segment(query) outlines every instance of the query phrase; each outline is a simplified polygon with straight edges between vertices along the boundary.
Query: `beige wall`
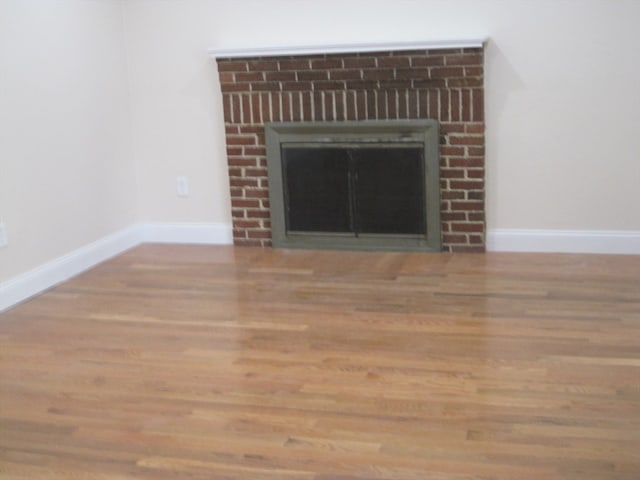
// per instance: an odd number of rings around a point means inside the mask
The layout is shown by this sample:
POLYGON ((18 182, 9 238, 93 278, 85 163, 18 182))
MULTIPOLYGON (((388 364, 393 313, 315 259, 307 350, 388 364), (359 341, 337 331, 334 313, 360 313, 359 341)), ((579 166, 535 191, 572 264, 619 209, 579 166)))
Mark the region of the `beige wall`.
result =
POLYGON ((215 65, 206 53, 207 47, 221 47, 428 40, 488 36, 486 59, 487 121, 487 192, 489 229, 640 231, 640 211, 635 200, 640 179, 640 63, 636 62, 640 44, 636 30, 640 17, 640 3, 635 0, 441 0, 227 0, 1 0, 0 13, 0 219, 6 223, 10 244, 0 250, 0 282, 99 238, 139 222, 175 222, 230 223, 221 108, 215 65), (186 199, 176 197, 175 176, 188 175, 192 194, 186 199))
POLYGON ((6 280, 134 223, 136 219, 134 168, 130 151, 130 132, 123 35, 121 2, 108 0, 89 1, 79 0, 52 1, 2 0, 0 4, 0 217, 6 226, 10 244, 0 250, 0 282, 6 280))
POLYGON ((637 24, 640 19, 640 1, 475 0, 325 0, 321 2, 294 0, 175 1, 135 0, 126 3, 132 89, 135 148, 141 178, 140 191, 145 219, 181 218, 191 220, 229 222, 222 134, 223 128, 217 80, 212 60, 205 58, 205 47, 221 47, 427 40, 488 36, 486 61, 487 113, 487 191, 489 229, 640 230, 640 210, 633 201, 640 181, 639 151, 640 103, 640 64, 635 60, 640 47, 637 24), (176 174, 187 173, 193 181, 193 199, 176 199, 173 184, 176 174))
POLYGON ((133 150, 138 169, 140 217, 144 222, 202 222, 231 223, 221 101, 215 64, 207 55, 207 48, 215 37, 218 24, 225 24, 220 11, 224 5, 236 2, 213 2, 191 1, 135 1, 126 3, 127 42, 133 128, 133 150), (188 176, 190 195, 187 199, 176 196, 176 176, 188 176))

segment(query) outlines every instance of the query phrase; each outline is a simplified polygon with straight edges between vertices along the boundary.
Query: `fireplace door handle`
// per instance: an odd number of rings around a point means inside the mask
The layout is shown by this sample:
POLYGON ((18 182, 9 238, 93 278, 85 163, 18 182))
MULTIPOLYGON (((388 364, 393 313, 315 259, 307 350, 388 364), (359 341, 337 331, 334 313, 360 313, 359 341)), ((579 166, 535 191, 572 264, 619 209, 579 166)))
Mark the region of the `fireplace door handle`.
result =
POLYGON ((350 224, 350 228, 357 238, 359 234, 359 230, 357 197, 356 193, 358 188, 357 156, 356 152, 349 150, 348 153, 349 161, 348 170, 348 194, 349 202, 350 224))

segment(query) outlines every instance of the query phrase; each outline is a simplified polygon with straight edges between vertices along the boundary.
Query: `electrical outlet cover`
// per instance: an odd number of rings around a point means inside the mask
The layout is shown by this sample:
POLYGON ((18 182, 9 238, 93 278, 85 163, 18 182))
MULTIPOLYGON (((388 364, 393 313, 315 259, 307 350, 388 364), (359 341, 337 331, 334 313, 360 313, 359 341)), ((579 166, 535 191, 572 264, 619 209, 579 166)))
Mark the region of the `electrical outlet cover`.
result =
POLYGON ((0 223, 0 247, 4 247, 8 244, 8 240, 7 236, 6 227, 4 223, 0 223))
POLYGON ((180 176, 176 177, 176 187, 177 195, 181 197, 188 197, 189 195, 189 187, 188 178, 185 176, 180 176))

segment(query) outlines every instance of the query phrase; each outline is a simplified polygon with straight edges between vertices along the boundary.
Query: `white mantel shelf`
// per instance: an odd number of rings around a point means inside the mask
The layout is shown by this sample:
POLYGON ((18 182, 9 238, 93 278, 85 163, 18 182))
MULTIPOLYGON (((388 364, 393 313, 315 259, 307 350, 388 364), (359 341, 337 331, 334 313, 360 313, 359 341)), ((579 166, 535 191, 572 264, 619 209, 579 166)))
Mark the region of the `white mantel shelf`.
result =
POLYGON ((213 47, 208 49, 209 55, 214 58, 239 58, 306 55, 352 53, 387 51, 399 51, 471 48, 482 48, 487 38, 473 38, 471 39, 464 39, 437 41, 427 41, 384 43, 345 44, 333 45, 279 46, 260 47, 230 48, 221 48, 213 47))

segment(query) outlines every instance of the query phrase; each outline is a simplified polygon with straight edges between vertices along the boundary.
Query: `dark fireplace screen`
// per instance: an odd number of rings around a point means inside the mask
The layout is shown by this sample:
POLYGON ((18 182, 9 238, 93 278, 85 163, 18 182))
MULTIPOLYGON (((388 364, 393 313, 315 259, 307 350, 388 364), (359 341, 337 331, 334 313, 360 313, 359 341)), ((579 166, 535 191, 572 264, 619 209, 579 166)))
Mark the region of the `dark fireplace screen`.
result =
POLYGON ((273 239, 274 246, 380 249, 407 249, 440 250, 438 163, 437 158, 437 130, 430 121, 420 121, 420 128, 406 122, 389 122, 370 124, 368 129, 360 123, 310 125, 306 124, 271 124, 267 126, 267 141, 273 239))
POLYGON ((365 234, 426 234, 423 148, 415 145, 387 145, 376 147, 330 146, 316 144, 304 146, 282 146, 286 227, 288 232, 315 232, 365 234))

